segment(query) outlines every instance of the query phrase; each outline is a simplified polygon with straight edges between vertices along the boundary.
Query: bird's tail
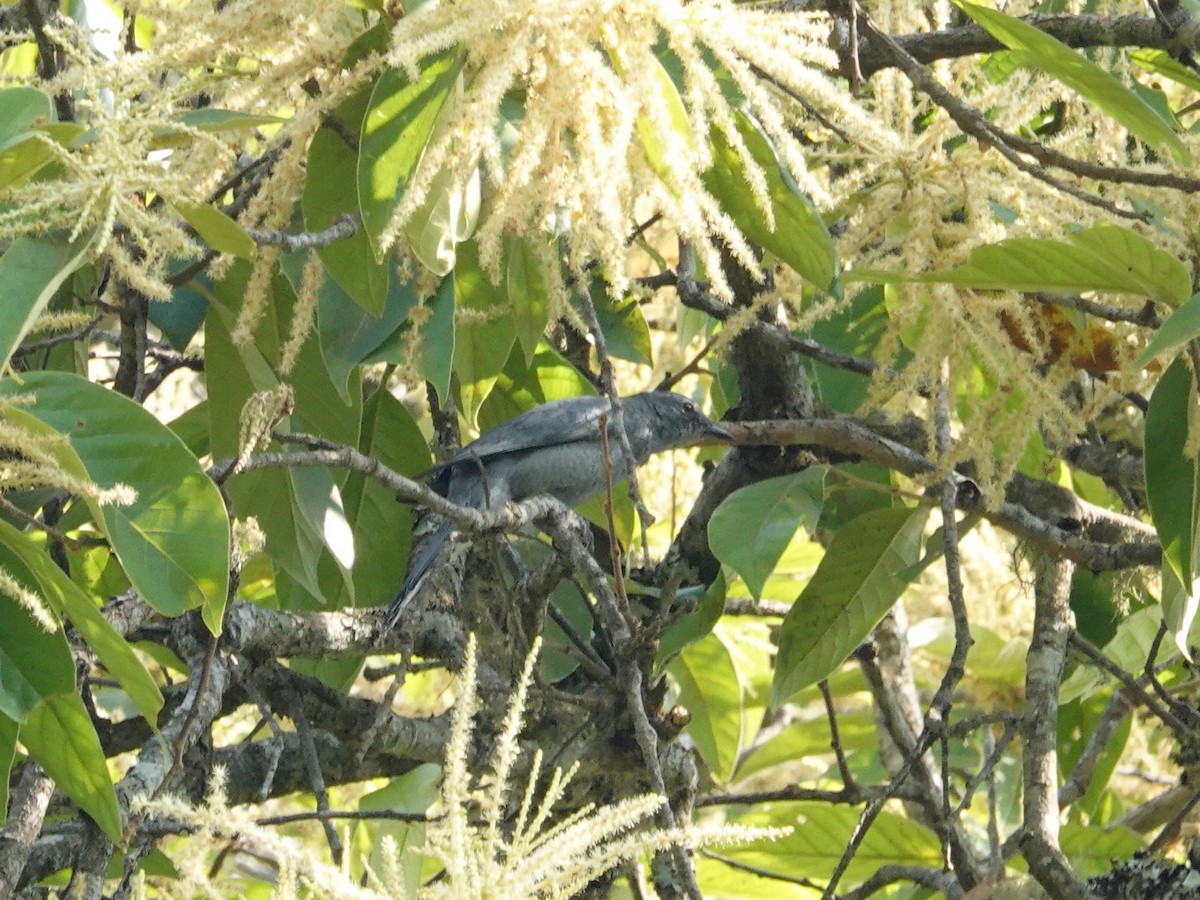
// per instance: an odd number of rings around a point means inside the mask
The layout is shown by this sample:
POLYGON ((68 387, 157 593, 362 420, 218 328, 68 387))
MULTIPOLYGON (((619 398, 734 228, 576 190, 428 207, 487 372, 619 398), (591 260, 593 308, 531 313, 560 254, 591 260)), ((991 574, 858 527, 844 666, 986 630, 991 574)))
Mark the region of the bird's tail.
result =
POLYGON ((443 520, 436 530, 410 558, 408 573, 405 580, 387 611, 386 627, 390 629, 396 626, 408 604, 420 588, 446 543, 453 529, 452 522, 443 520))

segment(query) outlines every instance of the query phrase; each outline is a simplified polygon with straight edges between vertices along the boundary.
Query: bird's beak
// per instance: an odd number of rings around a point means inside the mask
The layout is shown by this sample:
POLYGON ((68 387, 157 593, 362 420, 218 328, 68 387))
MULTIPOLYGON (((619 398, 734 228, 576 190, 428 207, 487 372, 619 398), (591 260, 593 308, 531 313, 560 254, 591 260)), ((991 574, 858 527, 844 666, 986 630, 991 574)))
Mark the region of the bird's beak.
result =
POLYGON ((704 432, 705 436, 732 442, 734 439, 732 434, 725 429, 714 423, 709 423, 704 432))

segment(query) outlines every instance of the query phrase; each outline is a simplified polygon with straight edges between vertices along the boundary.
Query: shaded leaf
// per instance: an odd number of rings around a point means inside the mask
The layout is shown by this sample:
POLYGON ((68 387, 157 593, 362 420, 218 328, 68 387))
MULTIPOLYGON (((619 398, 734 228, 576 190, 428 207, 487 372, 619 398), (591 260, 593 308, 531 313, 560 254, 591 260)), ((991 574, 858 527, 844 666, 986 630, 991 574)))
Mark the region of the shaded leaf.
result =
POLYGON ((3 299, 4 314, 0 316, 0 367, 6 366, 32 325, 43 312, 63 282, 83 263, 90 236, 84 236, 73 244, 57 243, 21 237, 13 241, 0 259, 0 295, 3 299))
POLYGON ((1196 401, 1192 375, 1183 359, 1177 359, 1161 377, 1151 396, 1145 421, 1144 460, 1147 498, 1153 522, 1162 544, 1164 559, 1190 595, 1195 578, 1195 552, 1198 505, 1200 501, 1200 460, 1184 456, 1188 429, 1189 409, 1196 401))
POLYGON ((35 125, 50 122, 53 118, 53 109, 50 98, 42 92, 33 88, 21 86, 6 88, 0 91, 0 151, 5 150, 16 142, 24 139, 29 129, 35 125))
POLYGON ((549 300, 544 277, 536 254, 522 238, 510 237, 505 239, 505 263, 506 283, 517 339, 520 343, 527 363, 531 362, 548 324, 549 312, 549 300))
POLYGON ((493 285, 479 264, 477 244, 467 241, 460 246, 454 273, 455 307, 467 314, 457 323, 454 348, 454 369, 460 388, 462 413, 470 425, 475 425, 478 412, 508 360, 516 335, 513 318, 508 313, 509 299, 502 286, 493 285))
MULTIPOLYGON (((29 714, 48 696, 73 691, 75 687, 74 663, 61 629, 49 632, 25 609, 9 596, 1 596, 0 601, 0 713, 18 722, 25 722, 29 714)), ((12 563, 9 549, 0 543, 0 562, 12 563)), ((16 578, 21 573, 9 567, 8 572, 16 578)), ((25 583, 27 589, 35 588, 33 584, 25 583)))
POLYGON ((1145 349, 1136 360, 1135 366, 1142 369, 1157 357, 1174 351, 1200 335, 1200 294, 1196 294, 1176 308, 1172 313, 1159 327, 1145 349))
POLYGON ((765 480, 740 489, 725 499, 709 519, 708 530, 710 548, 720 561, 729 565, 743 578, 755 599, 760 599, 764 585, 800 526, 811 532, 820 518, 827 467, 812 467, 800 473, 765 480))
MULTIPOLYGON (((340 218, 357 212, 357 148, 348 145, 345 139, 334 128, 321 128, 314 136, 309 148, 302 202, 305 229, 314 232, 329 228, 340 218)), ((361 309, 374 316, 380 316, 384 309, 389 287, 391 262, 376 258, 371 236, 365 228, 360 228, 349 237, 316 249, 326 270, 336 283, 361 309)), ((340 105, 333 115, 355 134, 359 133, 369 98, 365 90, 340 105)))
POLYGON ((454 275, 445 277, 430 303, 431 314, 422 331, 418 355, 415 366, 418 373, 434 385, 440 396, 445 397, 449 394, 451 371, 456 340, 456 332, 454 318, 455 302, 454 275))

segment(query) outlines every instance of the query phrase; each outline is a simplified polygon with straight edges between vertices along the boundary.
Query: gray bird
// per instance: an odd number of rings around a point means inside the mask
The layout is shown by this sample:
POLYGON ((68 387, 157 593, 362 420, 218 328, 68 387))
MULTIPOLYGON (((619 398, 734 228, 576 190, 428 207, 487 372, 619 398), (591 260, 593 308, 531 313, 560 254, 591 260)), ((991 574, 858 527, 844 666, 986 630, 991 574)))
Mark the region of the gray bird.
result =
MULTIPOLYGON (((612 411, 605 397, 575 397, 542 404, 489 431, 425 474, 434 490, 455 504, 478 509, 497 508, 538 495, 550 495, 572 507, 606 490, 605 469, 599 424, 601 416, 612 411)), ((665 391, 640 393, 622 400, 624 425, 635 467, 642 466, 652 454, 694 443, 707 436, 730 441, 731 435, 706 417, 692 401, 665 391)), ((396 624, 409 600, 414 596, 452 532, 454 526, 446 520, 410 560, 408 575, 388 610, 388 626, 396 624)), ((629 476, 630 469, 613 421, 608 422, 608 446, 614 483, 629 476)))

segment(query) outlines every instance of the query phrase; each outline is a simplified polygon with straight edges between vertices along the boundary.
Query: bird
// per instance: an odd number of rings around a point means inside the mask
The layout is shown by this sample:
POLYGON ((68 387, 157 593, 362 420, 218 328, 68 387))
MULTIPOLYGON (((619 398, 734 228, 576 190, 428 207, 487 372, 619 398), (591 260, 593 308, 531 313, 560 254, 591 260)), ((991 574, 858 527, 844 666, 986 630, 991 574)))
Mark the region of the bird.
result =
MULTIPOLYGON (((605 460, 600 431, 601 416, 608 416, 608 453, 613 484, 629 476, 631 469, 641 466, 655 453, 692 444, 706 438, 732 441, 732 434, 705 416, 691 399, 668 391, 650 391, 629 396, 621 401, 625 431, 634 462, 630 467, 612 417, 612 403, 604 396, 585 396, 566 398, 539 405, 494 428, 458 451, 449 459, 421 474, 435 491, 457 505, 478 509, 493 509, 539 495, 549 495, 572 507, 606 490, 605 460)), ((455 527, 444 519, 431 537, 410 558, 408 574, 386 613, 387 628, 395 627, 431 569, 455 527)))

